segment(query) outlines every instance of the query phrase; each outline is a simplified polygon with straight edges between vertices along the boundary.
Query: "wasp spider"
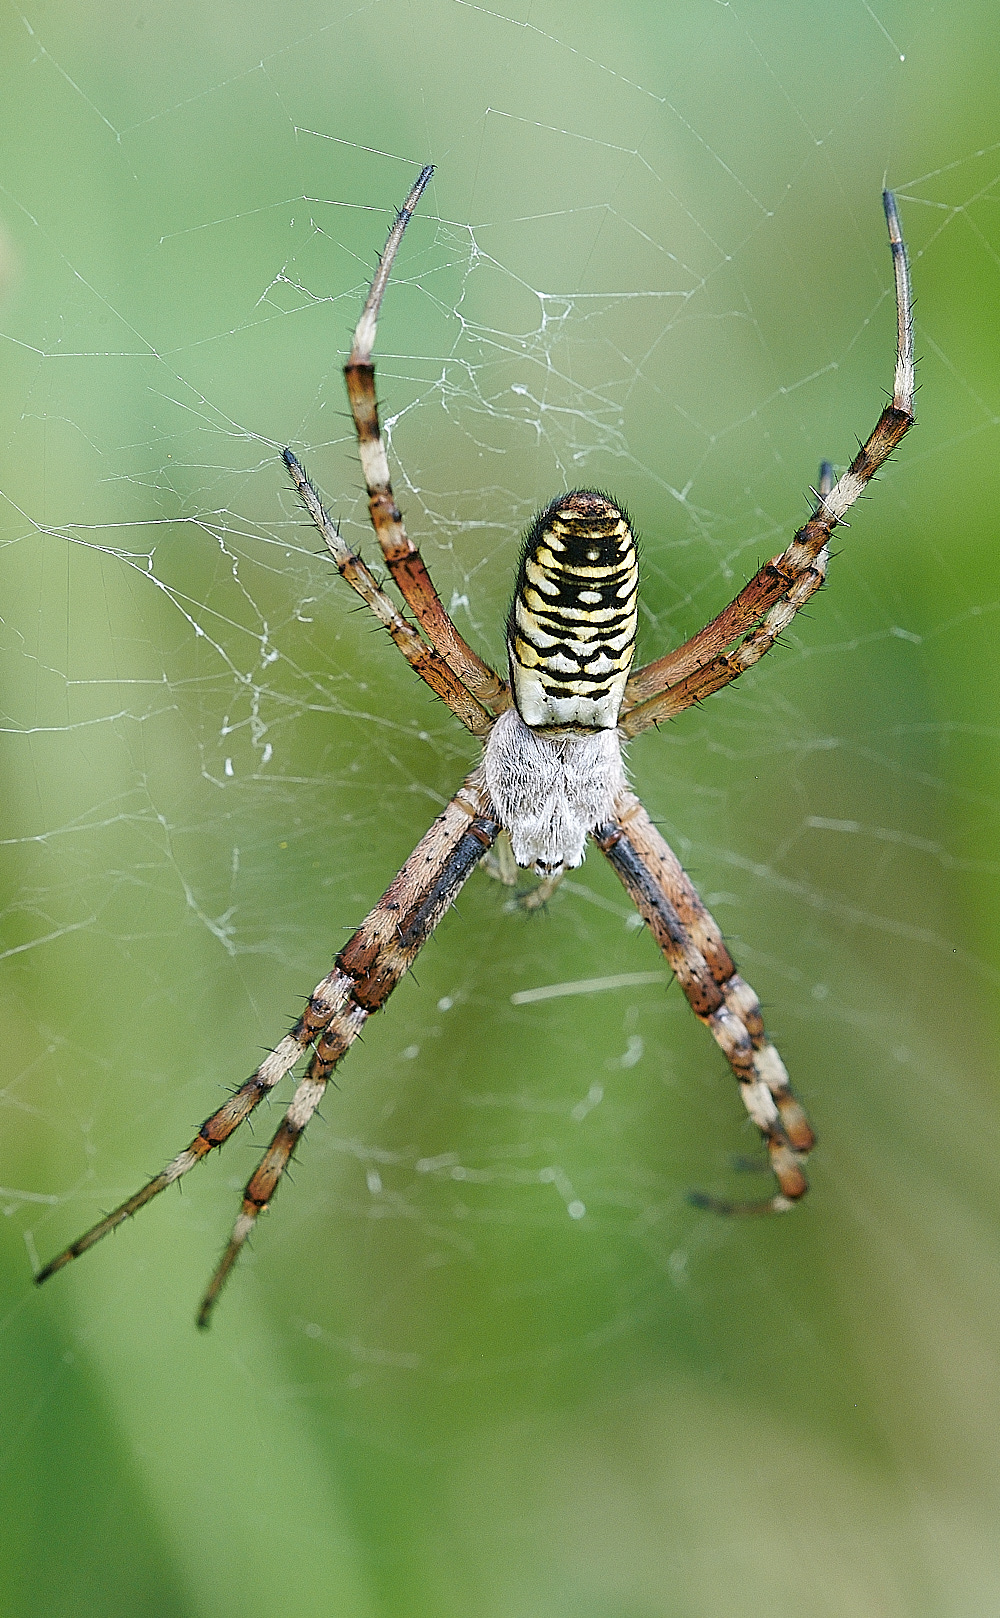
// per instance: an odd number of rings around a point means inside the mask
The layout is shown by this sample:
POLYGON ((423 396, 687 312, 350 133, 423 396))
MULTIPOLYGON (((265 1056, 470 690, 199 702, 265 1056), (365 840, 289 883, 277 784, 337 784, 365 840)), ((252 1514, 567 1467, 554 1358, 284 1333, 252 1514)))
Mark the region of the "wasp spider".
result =
POLYGON ((268 1205, 336 1066, 374 1012, 380 1010, 472 872, 499 840, 494 870, 514 881, 517 867, 531 868, 543 878, 536 895, 548 896, 563 871, 581 864, 589 837, 610 862, 660 947, 693 1011, 721 1047, 769 1153, 777 1190, 760 1203, 735 1204, 695 1198, 728 1213, 789 1209, 808 1188, 802 1165, 814 1135, 764 1027, 758 997, 738 973, 716 924, 625 778, 620 744, 721 689, 762 658, 825 578, 831 534, 913 422, 914 371, 909 273, 894 198, 883 194, 894 265, 898 337, 894 390, 871 435, 837 483, 824 462, 815 510, 782 554, 766 563, 714 620, 680 647, 633 672, 638 578, 635 541, 627 512, 603 493, 581 489, 559 496, 536 518, 525 539, 508 626, 509 677, 506 682, 471 649, 448 616, 396 506, 378 417, 372 356, 381 301, 404 230, 433 170, 422 171, 392 229, 356 330, 345 374, 374 529, 390 574, 414 620, 406 618, 342 538, 290 448, 283 455, 294 485, 343 577, 369 607, 409 663, 485 748, 483 756, 314 990, 294 1027, 161 1173, 39 1271, 39 1283, 91 1247, 226 1141, 307 1051, 312 1054, 278 1129, 248 1184, 230 1240, 204 1297, 197 1320, 204 1326, 242 1246, 268 1205))

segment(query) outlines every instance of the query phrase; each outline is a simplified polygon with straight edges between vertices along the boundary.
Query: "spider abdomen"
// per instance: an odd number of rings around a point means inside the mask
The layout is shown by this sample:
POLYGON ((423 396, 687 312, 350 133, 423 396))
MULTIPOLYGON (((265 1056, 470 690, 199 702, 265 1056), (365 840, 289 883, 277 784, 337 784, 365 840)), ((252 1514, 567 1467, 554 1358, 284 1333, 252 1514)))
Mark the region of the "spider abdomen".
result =
POLYGON ((508 647, 514 700, 524 723, 534 728, 599 730, 615 728, 634 651, 637 625, 638 570, 635 539, 627 514, 604 494, 578 489, 558 498, 536 517, 525 537, 508 625, 508 647))

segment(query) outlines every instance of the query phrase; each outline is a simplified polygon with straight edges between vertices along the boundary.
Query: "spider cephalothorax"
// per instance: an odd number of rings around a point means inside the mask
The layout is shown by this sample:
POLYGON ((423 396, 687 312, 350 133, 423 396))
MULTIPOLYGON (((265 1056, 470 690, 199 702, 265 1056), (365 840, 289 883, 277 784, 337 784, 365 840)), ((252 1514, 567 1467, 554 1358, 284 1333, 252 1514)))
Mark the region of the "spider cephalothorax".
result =
POLYGON ((40 1282, 100 1240, 227 1139, 307 1052, 312 1052, 281 1123, 247 1186, 231 1237, 202 1302, 198 1323, 205 1326, 223 1284, 261 1210, 266 1209, 335 1067, 408 969, 473 870, 496 844, 506 851, 493 873, 514 884, 517 864, 543 876, 534 902, 551 894, 563 871, 582 862, 588 836, 608 859, 644 919, 690 1005, 728 1060, 747 1111, 766 1144, 778 1189, 764 1201, 744 1205, 697 1197, 724 1212, 786 1210, 807 1190, 803 1163, 814 1137, 776 1049, 767 1036, 757 995, 739 974, 714 919, 624 777, 620 742, 664 721, 731 682, 762 657, 825 578, 829 536, 913 422, 914 371, 908 269, 893 197, 883 195, 895 270, 898 341, 893 398, 839 482, 824 462, 814 512, 782 554, 768 561, 711 623, 677 648, 632 673, 638 580, 634 535, 625 511, 606 495, 581 489, 558 497, 536 518, 525 539, 508 626, 509 685, 473 651, 447 615, 395 503, 378 415, 372 358, 379 308, 404 229, 434 170, 425 167, 394 224, 358 325, 345 373, 372 521, 386 564, 417 625, 406 618, 343 539, 291 450, 283 452, 292 480, 344 578, 371 609, 416 672, 485 746, 483 763, 470 774, 313 992, 296 1024, 162 1172, 50 1262, 35 1278, 40 1282))

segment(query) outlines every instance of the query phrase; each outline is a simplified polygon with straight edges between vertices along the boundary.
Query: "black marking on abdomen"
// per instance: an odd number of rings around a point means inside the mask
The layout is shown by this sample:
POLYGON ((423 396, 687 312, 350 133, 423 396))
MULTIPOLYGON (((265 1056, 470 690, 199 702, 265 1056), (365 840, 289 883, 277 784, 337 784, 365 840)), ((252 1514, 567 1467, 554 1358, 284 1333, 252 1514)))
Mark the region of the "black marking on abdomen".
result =
POLYGON ((635 647, 638 577, 635 539, 627 513, 600 492, 580 490, 559 497, 536 517, 525 538, 508 625, 508 642, 515 702, 528 725, 590 729, 614 726, 635 647))

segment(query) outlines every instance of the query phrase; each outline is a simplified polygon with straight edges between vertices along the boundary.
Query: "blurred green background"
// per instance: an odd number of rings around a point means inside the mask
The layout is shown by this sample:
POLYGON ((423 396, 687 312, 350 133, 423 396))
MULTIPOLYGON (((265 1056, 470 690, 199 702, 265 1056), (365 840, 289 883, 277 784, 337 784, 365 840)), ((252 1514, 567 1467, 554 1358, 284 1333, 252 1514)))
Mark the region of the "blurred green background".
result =
POLYGON ((146 7, 40 2, 0 22, 0 495, 3 1221, 0 1609, 18 1615, 378 1615, 383 1618, 754 1618, 804 1611, 840 1618, 981 1618, 1000 1609, 996 1145, 997 845, 997 33, 986 4, 537 4, 502 13, 449 0, 146 7), (515 1005, 519 990, 660 968, 611 873, 594 855, 543 916, 528 921, 478 874, 332 1092, 206 1337, 192 1317, 255 1157, 245 1137, 39 1293, 31 1271, 160 1166, 272 1043, 459 780, 475 751, 348 599, 292 500, 277 453, 292 443, 351 538, 372 554, 339 369, 391 213, 425 160, 439 169, 405 241, 379 333, 380 383, 400 503, 461 628, 497 658, 519 534, 534 508, 568 485, 608 486, 644 535, 645 657, 691 634, 799 524, 821 455, 844 465, 890 387, 895 323, 879 188, 895 186, 914 264, 920 423, 840 536, 829 586, 756 674, 632 749, 635 783, 731 938, 820 1134, 809 1201, 788 1220, 724 1224, 687 1205, 688 1188, 739 1189, 734 1159, 759 1152, 723 1062, 677 993, 654 984, 515 1005))

